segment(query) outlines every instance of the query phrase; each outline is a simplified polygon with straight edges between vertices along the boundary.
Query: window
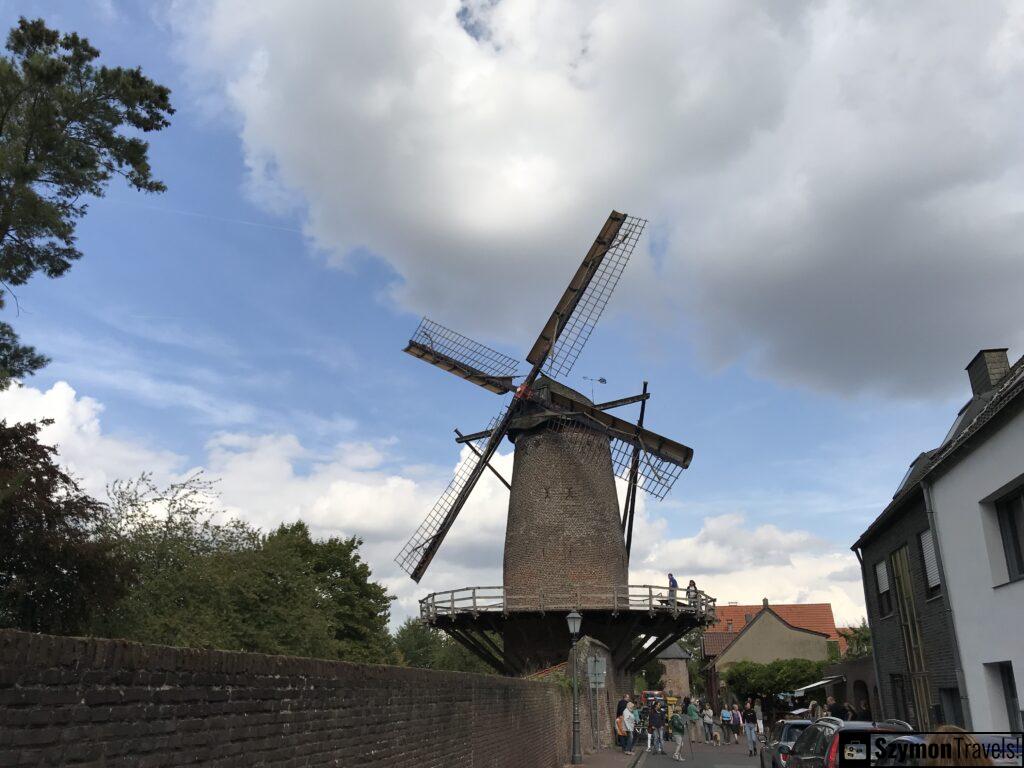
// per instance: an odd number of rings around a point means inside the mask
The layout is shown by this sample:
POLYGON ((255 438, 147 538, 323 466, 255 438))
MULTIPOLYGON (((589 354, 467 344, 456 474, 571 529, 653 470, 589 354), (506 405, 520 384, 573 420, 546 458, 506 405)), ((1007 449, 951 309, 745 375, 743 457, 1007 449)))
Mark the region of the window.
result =
POLYGON ((1008 575, 1010 580, 1024 579, 1024 490, 1016 490, 1013 495, 996 503, 997 514, 1007 565, 1008 575))
POLYGON ((1008 716, 1009 730, 1014 731, 1020 731, 1022 727, 1022 711, 1018 700, 1013 668, 1011 662, 1002 662, 999 666, 1000 675, 1003 685, 1005 702, 1008 716))
POLYGON ((927 588, 928 596, 931 597, 938 593, 940 584, 939 570, 935 551, 933 531, 929 528, 924 531, 919 535, 923 562, 923 567, 927 588))
POLYGON ((883 560, 875 564, 875 572, 878 596, 879 612, 880 616, 889 616, 892 612, 892 597, 890 588, 888 571, 886 562, 883 560))

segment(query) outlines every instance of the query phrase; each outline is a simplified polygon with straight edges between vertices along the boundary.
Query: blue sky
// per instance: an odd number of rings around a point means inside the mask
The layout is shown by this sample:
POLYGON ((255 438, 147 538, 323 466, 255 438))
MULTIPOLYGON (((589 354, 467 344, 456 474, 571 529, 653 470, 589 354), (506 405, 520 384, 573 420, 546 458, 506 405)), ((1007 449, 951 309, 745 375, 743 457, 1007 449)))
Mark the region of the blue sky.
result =
MULTIPOLYGON (((781 58, 775 78, 760 85, 717 65, 752 114, 728 112, 727 124, 749 121, 750 133, 720 148, 715 104, 686 113, 679 154, 695 158, 649 181, 618 169, 580 171, 580 186, 595 183, 600 192, 572 192, 575 160, 553 145, 539 161, 528 153, 463 194, 456 171, 462 163, 404 170, 388 163, 412 133, 385 122, 352 127, 345 110, 381 90, 348 93, 335 111, 310 105, 324 98, 296 66, 275 67, 280 48, 303 44, 303 25, 266 9, 225 32, 230 2, 167 7, 111 1, 106 3, 0 2, 0 22, 9 27, 21 13, 88 36, 110 64, 135 65, 172 89, 176 114, 169 129, 152 138, 151 160, 167 194, 144 197, 115 183, 78 227, 83 259, 61 280, 37 279, 17 292, 22 314, 5 318, 54 361, 4 406, 14 415, 81 418, 82 434, 61 433, 76 471, 95 481, 150 468, 168 479, 199 465, 224 475, 227 507, 264 525, 313 513, 320 531, 361 534, 373 567, 401 598, 400 615, 424 592, 396 572, 388 559, 459 460, 451 429, 481 429, 500 406, 499 399, 400 353, 422 312, 520 359, 612 206, 652 218, 652 230, 567 384, 590 392, 582 376, 605 377, 598 400, 633 394, 647 378, 653 393, 646 421, 655 430, 695 447, 695 459, 666 502, 647 504, 645 541, 633 577, 656 578, 671 568, 717 586, 720 599, 832 599, 839 619, 857 619, 860 599, 847 546, 887 502, 912 457, 939 442, 969 390, 962 368, 979 347, 1020 341, 1021 323, 986 311, 966 331, 929 318, 935 301, 962 312, 942 291, 957 282, 960 268, 929 241, 907 242, 900 233, 919 231, 934 202, 955 195, 965 220, 947 240, 970 242, 977 259, 990 252, 972 233, 990 221, 964 207, 963 180, 922 176, 915 192, 886 183, 887 164, 849 160, 868 180, 843 189, 817 185, 810 168, 837 162, 834 148, 815 149, 785 116, 811 87, 797 62, 781 58), (346 509, 378 482, 409 483, 410 494, 385 529, 361 526, 346 509), (761 146, 772 132, 807 166, 798 187, 819 190, 788 220, 787 168, 773 167, 780 150, 761 146), (258 499, 279 504, 256 512, 253 488, 270 445, 285 476, 258 499), (897 217, 878 202, 880 188, 915 206, 897 217), (271 69, 253 90, 251 65, 239 75, 247 56, 271 69), (73 388, 75 397, 43 396, 61 381, 73 388), (293 115, 285 105, 306 87, 312 92, 293 115), (758 108, 771 86, 780 90, 779 106, 758 108), (745 173, 750 196, 737 200, 730 192, 745 173), (700 550, 722 552, 723 562, 701 562, 700 550), (429 198, 433 185, 450 197, 444 207, 429 198), (544 186, 553 166, 569 180, 544 186), (336 147, 334 134, 365 146, 336 147), (89 463, 106 451, 118 462, 89 463)), ((508 91, 560 67, 531 48, 561 50, 526 21, 473 9, 492 41, 486 72, 510 68, 508 91)), ((976 286, 1021 287, 997 247, 976 286)), ((496 579, 491 565, 441 566, 434 588, 457 587, 443 578, 496 579)), ((477 47, 442 3, 428 21, 459 44, 477 47)), ((356 46, 361 23, 380 30, 357 9, 341 15, 338 44, 356 46)), ((311 57, 317 82, 348 72, 329 47, 311 57)), ((501 494, 491 490, 489 519, 487 552, 500 551, 501 494)), ((711 11, 689 21, 709 40, 730 26, 711 11)), ((395 121, 420 102, 414 86, 389 97, 395 121)), ((502 144, 488 139, 463 161, 471 170, 502 144)), ((804 19, 796 34, 813 59, 815 19, 804 19)), ((401 36, 385 35, 379 45, 412 57, 401 36)), ((791 19, 760 20, 783 36, 791 19)), ((894 128, 883 140, 899 147, 908 134, 894 128)), ((519 125, 508 140, 522 145, 531 129, 519 125)), ((374 50, 357 64, 386 68, 374 50)), ((464 119, 456 112, 438 123, 444 130, 464 119)), ((647 131, 643 139, 658 147, 666 138, 647 131)), ((952 49, 969 59, 976 41, 952 49)), ((929 166, 927 146, 912 163, 929 166)), ((525 96, 508 109, 531 109, 525 96)), ((451 65, 465 73, 477 60, 451 65)), ((731 34, 763 36, 741 27, 731 34)))

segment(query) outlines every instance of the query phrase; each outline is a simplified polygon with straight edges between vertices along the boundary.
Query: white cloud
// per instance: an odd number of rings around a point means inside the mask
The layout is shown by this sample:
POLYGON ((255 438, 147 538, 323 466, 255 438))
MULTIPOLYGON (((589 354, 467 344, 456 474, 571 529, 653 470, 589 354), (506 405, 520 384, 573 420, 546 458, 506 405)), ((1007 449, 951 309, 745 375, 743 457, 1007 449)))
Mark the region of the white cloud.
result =
POLYGON ((149 447, 143 439, 105 434, 99 421, 104 407, 93 398, 81 396, 66 382, 60 381, 44 391, 31 387, 16 385, 0 392, 0 418, 14 423, 52 419, 53 423, 40 429, 40 438, 43 443, 57 446, 62 463, 72 475, 81 480, 84 488, 92 495, 104 498, 106 485, 114 480, 135 476, 142 472, 151 472, 159 481, 168 478, 182 467, 183 458, 170 452, 149 447))
MULTIPOLYGON (((395 619, 417 612, 417 600, 426 593, 467 586, 499 585, 508 491, 496 478, 486 472, 421 584, 414 584, 391 560, 437 498, 450 476, 443 467, 426 473, 421 466, 390 468, 389 443, 341 442, 328 454, 314 453, 293 435, 222 432, 208 440, 203 470, 216 479, 224 509, 266 530, 301 517, 317 535, 359 536, 364 539, 363 555, 375 574, 397 597, 395 619)), ((680 535, 663 515, 652 514, 642 493, 638 500, 631 578, 632 583, 662 584, 669 570, 682 579, 694 578, 703 589, 725 601, 755 602, 766 596, 773 602, 832 601, 836 616, 853 621, 863 613, 859 579, 851 568, 854 557, 807 531, 749 524, 740 512, 707 516, 694 536, 680 535)), ((55 419, 43 432, 43 439, 58 446, 61 458, 93 493, 101 496, 107 482, 151 470, 160 483, 189 472, 180 456, 150 448, 141 440, 103 433, 100 421, 102 406, 92 398, 80 396, 62 381, 45 391, 22 386, 0 393, 0 417, 13 421, 55 419)), ((512 473, 512 453, 499 453, 492 463, 508 479, 512 473)), ((459 462, 472 456, 464 447, 459 462)))
POLYGON ((197 88, 218 94, 238 119, 253 190, 272 206, 304 204, 309 236, 337 262, 363 246, 383 256, 402 275, 392 294, 401 305, 445 319, 469 332, 509 338, 521 349, 530 341, 607 211, 614 207, 650 217, 657 254, 639 254, 620 289, 619 306, 643 306, 668 328, 684 328, 708 359, 721 364, 739 360, 778 380, 841 393, 874 390, 917 396, 958 386, 957 368, 981 345, 1024 343, 1016 305, 1024 285, 1018 250, 1024 235, 1024 139, 1017 118, 1024 66, 1019 50, 1024 18, 1016 4, 936 2, 878 5, 839 0, 804 5, 721 2, 458 3, 454 1, 388 3, 215 1, 178 3, 171 15, 197 88))

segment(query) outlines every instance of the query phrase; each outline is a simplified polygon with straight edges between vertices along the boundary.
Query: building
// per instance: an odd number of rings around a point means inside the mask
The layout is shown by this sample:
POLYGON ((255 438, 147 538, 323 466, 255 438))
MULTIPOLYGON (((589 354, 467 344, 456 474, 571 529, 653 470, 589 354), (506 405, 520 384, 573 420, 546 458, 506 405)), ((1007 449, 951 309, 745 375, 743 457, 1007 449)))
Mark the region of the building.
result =
POLYGON ((831 625, 832 633, 836 633, 830 604, 785 605, 769 606, 766 598, 760 606, 725 606, 718 609, 718 623, 706 632, 702 639, 702 655, 706 689, 714 709, 721 707, 725 686, 722 676, 729 667, 739 661, 766 663, 782 659, 801 658, 819 662, 829 658, 829 643, 833 642, 826 628, 831 625), (723 626, 726 631, 718 631, 723 626))
POLYGON ((662 677, 663 687, 667 695, 683 698, 690 696, 691 691, 688 664, 688 662, 693 656, 676 642, 657 655, 657 659, 661 662, 665 670, 662 677))
POLYGON ((1005 348, 981 350, 966 367, 973 394, 958 414, 942 443, 914 459, 891 502, 852 547, 860 559, 883 711, 926 729, 941 723, 953 723, 977 730, 1020 730, 1024 679, 1024 640, 1016 629, 1024 626, 1024 407, 1024 357, 1011 367, 1005 348))

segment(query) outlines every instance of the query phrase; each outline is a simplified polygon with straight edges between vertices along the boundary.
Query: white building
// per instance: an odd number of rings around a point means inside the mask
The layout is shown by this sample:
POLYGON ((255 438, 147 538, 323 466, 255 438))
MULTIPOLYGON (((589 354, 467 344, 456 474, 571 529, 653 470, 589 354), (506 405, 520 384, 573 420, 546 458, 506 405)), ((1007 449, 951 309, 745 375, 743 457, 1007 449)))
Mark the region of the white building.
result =
POLYGON ((938 564, 951 613, 963 687, 969 708, 968 723, 975 730, 1021 730, 1024 699, 1024 357, 1011 367, 1005 348, 980 351, 967 367, 974 397, 965 405, 944 444, 931 455, 921 482, 938 549, 938 564))

